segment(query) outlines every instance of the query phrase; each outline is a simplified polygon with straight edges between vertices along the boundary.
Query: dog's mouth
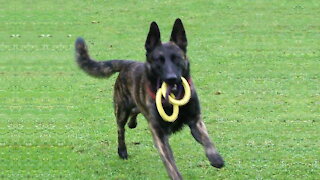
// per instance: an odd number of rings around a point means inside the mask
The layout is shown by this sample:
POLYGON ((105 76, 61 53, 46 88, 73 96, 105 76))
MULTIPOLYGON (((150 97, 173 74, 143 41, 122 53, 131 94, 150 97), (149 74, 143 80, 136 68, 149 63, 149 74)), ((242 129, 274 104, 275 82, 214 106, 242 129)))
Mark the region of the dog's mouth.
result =
POLYGON ((179 85, 175 84, 171 84, 173 85, 168 85, 167 92, 166 93, 166 97, 170 94, 172 93, 176 95, 179 91, 179 85))
POLYGON ((183 86, 181 81, 178 83, 168 83, 164 81, 159 80, 158 87, 157 87, 158 89, 161 88, 162 83, 165 82, 167 85, 167 89, 165 99, 168 99, 168 97, 170 94, 174 94, 177 99, 180 99, 182 97, 183 93, 183 86))

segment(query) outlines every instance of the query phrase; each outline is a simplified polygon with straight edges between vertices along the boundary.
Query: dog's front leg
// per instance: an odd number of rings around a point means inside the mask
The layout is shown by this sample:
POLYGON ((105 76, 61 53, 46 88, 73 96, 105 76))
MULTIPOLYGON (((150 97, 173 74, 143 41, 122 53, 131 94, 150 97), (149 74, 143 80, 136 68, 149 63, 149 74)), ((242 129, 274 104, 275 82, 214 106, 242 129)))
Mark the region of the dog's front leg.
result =
POLYGON ((176 180, 182 180, 182 177, 177 168, 174 160, 173 156, 168 140, 168 135, 162 131, 161 127, 160 127, 154 124, 150 123, 149 124, 153 137, 154 143, 158 150, 162 160, 171 179, 176 180))
POLYGON ((189 124, 190 129, 193 136, 200 144, 202 144, 205 150, 207 158, 208 158, 212 166, 216 167, 217 168, 221 168, 224 166, 224 162, 222 157, 221 157, 209 138, 207 130, 204 123, 201 118, 199 114, 196 119, 190 121, 189 124))

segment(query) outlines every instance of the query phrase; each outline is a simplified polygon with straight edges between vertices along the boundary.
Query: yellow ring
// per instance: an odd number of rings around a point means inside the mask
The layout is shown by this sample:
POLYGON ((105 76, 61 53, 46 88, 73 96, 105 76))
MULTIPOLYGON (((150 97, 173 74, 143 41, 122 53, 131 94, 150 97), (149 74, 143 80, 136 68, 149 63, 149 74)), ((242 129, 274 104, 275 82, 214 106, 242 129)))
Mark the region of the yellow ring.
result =
POLYGON ((160 115, 163 119, 164 120, 170 122, 172 122, 176 120, 178 116, 179 112, 179 106, 173 104, 173 111, 172 115, 168 116, 164 110, 162 104, 162 96, 161 89, 158 89, 157 93, 156 94, 156 106, 160 115))
MULTIPOLYGON (((171 93, 169 97, 168 95, 169 101, 170 103, 176 105, 180 106, 184 105, 188 103, 191 97, 191 92, 190 87, 187 81, 184 77, 181 77, 183 88, 184 86, 184 97, 180 100, 176 100, 173 94, 171 93)), ((167 89, 167 84, 164 82, 163 81, 161 88, 162 94, 165 98, 167 89)))

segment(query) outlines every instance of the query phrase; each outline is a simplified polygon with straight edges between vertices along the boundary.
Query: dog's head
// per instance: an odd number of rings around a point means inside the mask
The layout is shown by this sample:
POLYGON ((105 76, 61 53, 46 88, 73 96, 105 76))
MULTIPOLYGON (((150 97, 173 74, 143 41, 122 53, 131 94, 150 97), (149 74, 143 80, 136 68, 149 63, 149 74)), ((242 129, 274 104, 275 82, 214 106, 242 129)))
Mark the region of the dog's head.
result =
POLYGON ((158 25, 154 22, 151 23, 149 32, 145 44, 147 60, 146 64, 146 68, 149 75, 163 82, 163 81, 170 85, 179 84, 181 83, 181 76, 185 77, 189 76, 189 62, 186 55, 187 47, 187 40, 185 31, 181 20, 176 18, 172 31, 170 41, 166 43, 161 43, 160 31, 158 25))

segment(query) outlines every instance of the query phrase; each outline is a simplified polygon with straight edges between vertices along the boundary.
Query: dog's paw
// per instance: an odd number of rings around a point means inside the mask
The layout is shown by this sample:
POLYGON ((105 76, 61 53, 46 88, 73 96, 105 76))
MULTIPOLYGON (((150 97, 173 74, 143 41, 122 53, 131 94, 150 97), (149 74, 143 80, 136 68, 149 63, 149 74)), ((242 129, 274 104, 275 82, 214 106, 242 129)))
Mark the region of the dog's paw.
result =
POLYGON ((210 163, 213 167, 220 168, 224 167, 224 161, 222 157, 218 154, 216 154, 212 156, 211 155, 209 159, 210 163))
POLYGON ((128 123, 128 127, 131 129, 138 127, 137 126, 137 122, 135 121, 131 121, 128 123))
POLYGON ((124 159, 128 159, 128 155, 126 147, 125 149, 122 149, 118 148, 118 154, 120 158, 124 159))

